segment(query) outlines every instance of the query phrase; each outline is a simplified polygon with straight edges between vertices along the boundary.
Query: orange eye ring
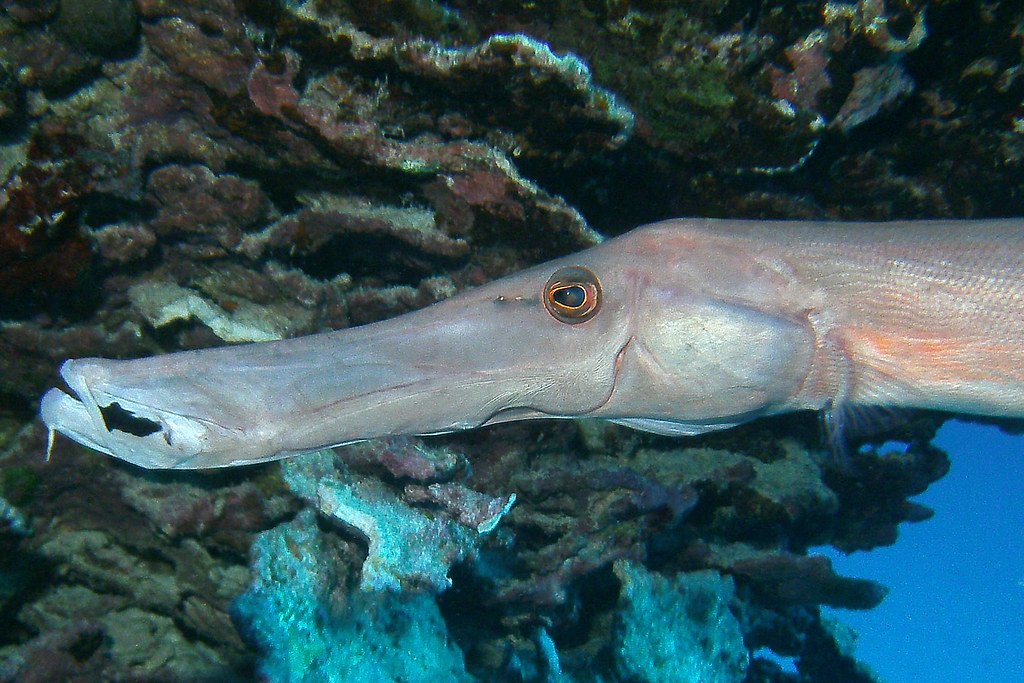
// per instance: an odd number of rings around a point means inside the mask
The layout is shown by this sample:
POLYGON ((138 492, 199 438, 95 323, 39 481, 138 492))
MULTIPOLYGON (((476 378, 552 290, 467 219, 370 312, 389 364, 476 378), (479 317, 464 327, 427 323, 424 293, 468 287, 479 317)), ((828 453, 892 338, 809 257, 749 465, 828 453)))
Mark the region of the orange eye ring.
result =
POLYGON ((602 297, 602 288, 599 280, 593 272, 583 266, 562 267, 549 278, 544 288, 543 299, 546 309, 555 319, 568 324, 576 324, 584 322, 594 317, 600 308, 602 297))

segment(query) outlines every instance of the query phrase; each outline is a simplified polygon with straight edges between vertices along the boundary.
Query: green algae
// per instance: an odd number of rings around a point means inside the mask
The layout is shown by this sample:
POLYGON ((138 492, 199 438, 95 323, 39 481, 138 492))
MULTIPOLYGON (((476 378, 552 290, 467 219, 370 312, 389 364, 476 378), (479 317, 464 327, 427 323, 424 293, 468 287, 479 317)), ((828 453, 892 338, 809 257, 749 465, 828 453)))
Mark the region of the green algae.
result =
MULTIPOLYGON (((529 28, 528 33, 550 44, 555 51, 577 54, 591 67, 596 85, 614 91, 640 116, 652 137, 671 147, 682 149, 700 148, 715 139, 729 120, 727 114, 736 102, 727 64, 715 42, 720 32, 708 23, 723 10, 724 3, 711 0, 682 9, 666 2, 645 2, 564 0, 543 7, 533 3, 502 3, 502 9, 529 28)), ((469 26, 466 36, 490 33, 489 18, 471 3, 462 3, 462 16, 469 26)))
POLYGON ((9 442, 13 439, 24 426, 24 421, 22 420, 5 416, 0 416, 0 449, 5 448, 9 442))
POLYGON ((736 99, 729 87, 726 65, 702 46, 702 26, 681 11, 671 11, 660 17, 631 12, 610 26, 609 48, 592 53, 594 71, 597 81, 622 93, 646 121, 654 135, 665 142, 686 146, 705 144, 719 131, 724 113, 730 109, 736 99))
POLYGON ((0 497, 7 500, 16 507, 23 507, 31 503, 40 483, 39 475, 31 468, 26 466, 14 466, 0 469, 0 497))
POLYGON ((375 36, 419 36, 444 42, 453 42, 466 33, 468 28, 458 12, 441 3, 430 0, 392 0, 384 3, 373 0, 348 0, 342 3, 319 0, 308 4, 321 16, 332 16, 338 20, 350 22, 359 29, 375 36))

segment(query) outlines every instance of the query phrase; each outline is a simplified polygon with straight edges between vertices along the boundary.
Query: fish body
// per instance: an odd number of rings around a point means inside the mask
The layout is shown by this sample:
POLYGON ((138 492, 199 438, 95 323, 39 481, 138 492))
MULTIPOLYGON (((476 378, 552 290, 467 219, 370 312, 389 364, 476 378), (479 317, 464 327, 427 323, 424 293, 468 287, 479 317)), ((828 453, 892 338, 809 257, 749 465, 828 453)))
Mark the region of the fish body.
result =
POLYGON ((413 313, 369 325, 288 340, 177 353, 135 360, 79 359, 66 361, 60 371, 72 394, 53 388, 42 399, 40 413, 48 428, 95 449, 144 467, 190 469, 248 464, 345 443, 395 434, 435 434, 530 418, 600 418, 663 434, 695 434, 729 427, 761 416, 799 410, 840 410, 849 406, 908 407, 1007 417, 1024 417, 1024 219, 879 223, 848 223, 678 219, 646 226, 582 252, 489 283, 413 313))

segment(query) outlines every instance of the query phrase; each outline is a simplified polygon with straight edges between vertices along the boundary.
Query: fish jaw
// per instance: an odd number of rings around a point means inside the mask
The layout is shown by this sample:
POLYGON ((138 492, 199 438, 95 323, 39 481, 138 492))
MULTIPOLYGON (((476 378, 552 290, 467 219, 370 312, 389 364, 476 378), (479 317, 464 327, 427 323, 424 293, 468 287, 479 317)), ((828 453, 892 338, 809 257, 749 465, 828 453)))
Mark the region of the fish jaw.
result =
POLYGON ((128 361, 108 361, 101 359, 66 360, 59 372, 74 396, 56 388, 49 390, 41 400, 40 415, 49 430, 51 449, 54 433, 59 432, 90 448, 146 468, 188 468, 191 460, 210 449, 212 443, 227 438, 234 442, 238 436, 207 421, 150 407, 133 400, 131 391, 116 391, 111 374, 117 365, 128 361))

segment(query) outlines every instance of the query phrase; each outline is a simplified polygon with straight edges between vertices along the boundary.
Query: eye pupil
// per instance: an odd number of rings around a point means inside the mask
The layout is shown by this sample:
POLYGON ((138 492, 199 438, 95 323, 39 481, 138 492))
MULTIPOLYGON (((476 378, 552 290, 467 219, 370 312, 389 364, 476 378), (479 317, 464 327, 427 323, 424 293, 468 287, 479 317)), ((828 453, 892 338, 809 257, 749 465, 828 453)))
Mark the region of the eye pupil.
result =
POLYGON ((587 298, 587 293, 584 287, 577 284, 554 290, 551 295, 553 300, 557 303, 567 308, 575 309, 583 306, 587 298))

